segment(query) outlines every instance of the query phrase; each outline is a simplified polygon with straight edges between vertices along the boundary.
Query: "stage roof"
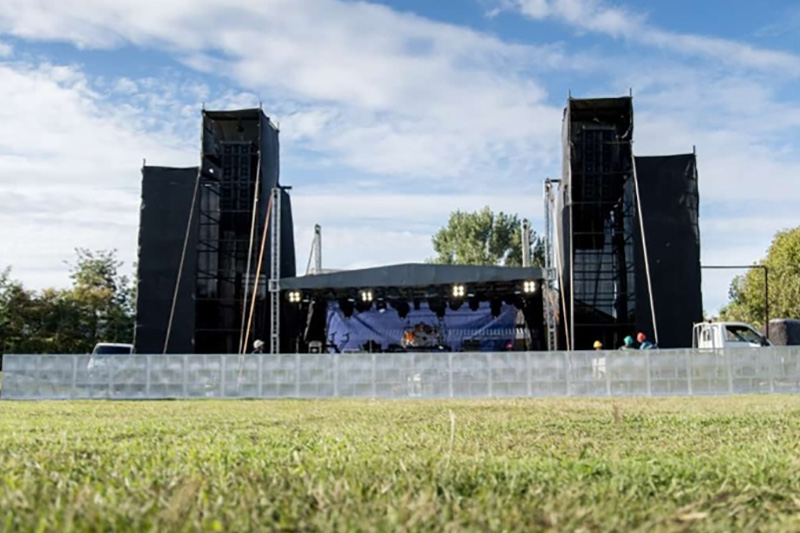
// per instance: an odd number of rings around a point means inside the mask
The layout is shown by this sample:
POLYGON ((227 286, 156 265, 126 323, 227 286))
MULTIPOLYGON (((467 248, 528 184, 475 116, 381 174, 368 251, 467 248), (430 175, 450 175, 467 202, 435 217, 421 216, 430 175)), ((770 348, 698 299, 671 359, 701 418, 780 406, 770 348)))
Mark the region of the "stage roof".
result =
POLYGON ((506 283, 530 280, 538 281, 544 278, 541 268, 459 265, 421 264, 409 263, 307 276, 281 279, 281 290, 310 290, 393 287, 423 287, 437 285, 506 283))

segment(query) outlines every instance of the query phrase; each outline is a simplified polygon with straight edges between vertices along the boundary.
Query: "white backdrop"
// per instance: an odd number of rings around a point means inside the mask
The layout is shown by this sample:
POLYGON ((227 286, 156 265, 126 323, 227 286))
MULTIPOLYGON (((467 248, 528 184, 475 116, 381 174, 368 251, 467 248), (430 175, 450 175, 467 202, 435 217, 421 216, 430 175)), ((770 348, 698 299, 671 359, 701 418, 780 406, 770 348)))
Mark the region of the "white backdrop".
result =
POLYGON ((575 352, 432 353, 256 355, 4 355, 1 399, 105 399, 378 397, 403 398, 477 397, 616 396, 665 396, 800 392, 800 347, 706 351, 690 350, 575 352))

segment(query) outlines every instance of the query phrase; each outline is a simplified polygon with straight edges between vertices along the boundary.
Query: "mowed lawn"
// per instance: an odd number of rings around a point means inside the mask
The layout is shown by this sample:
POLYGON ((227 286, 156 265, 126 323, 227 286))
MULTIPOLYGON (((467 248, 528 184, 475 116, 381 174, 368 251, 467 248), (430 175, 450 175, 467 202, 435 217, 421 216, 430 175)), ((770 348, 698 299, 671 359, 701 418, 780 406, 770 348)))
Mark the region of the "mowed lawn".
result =
POLYGON ((662 531, 800 530, 800 397, 756 396, 727 398, 597 400, 321 401, 24 402, 0 402, 0 529, 7 531, 295 531, 511 530, 662 531))

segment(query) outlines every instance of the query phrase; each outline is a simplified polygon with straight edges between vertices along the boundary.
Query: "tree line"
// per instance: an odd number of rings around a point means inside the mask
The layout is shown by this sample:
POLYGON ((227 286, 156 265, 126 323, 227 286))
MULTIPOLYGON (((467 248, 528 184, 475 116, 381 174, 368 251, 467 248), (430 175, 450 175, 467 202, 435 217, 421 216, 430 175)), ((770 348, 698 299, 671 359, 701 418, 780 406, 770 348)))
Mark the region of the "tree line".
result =
POLYGON ((92 251, 77 248, 74 262, 69 263, 71 285, 64 289, 47 288, 42 290, 30 290, 13 277, 10 267, 0 272, 0 353, 89 353, 97 342, 132 343, 134 325, 135 287, 133 281, 119 272, 123 263, 116 258, 116 251, 92 251))

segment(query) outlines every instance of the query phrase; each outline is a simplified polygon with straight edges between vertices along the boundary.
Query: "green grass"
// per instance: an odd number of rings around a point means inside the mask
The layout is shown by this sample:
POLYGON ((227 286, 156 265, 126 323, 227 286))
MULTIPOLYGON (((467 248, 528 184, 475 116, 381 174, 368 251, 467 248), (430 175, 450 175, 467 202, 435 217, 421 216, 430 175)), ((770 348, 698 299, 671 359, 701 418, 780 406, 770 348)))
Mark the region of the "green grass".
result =
POLYGON ((191 531, 302 530, 306 531, 501 530, 671 531, 800 530, 800 397, 760 397, 629 400, 317 401, 60 402, 0 402, 0 531, 191 531))

